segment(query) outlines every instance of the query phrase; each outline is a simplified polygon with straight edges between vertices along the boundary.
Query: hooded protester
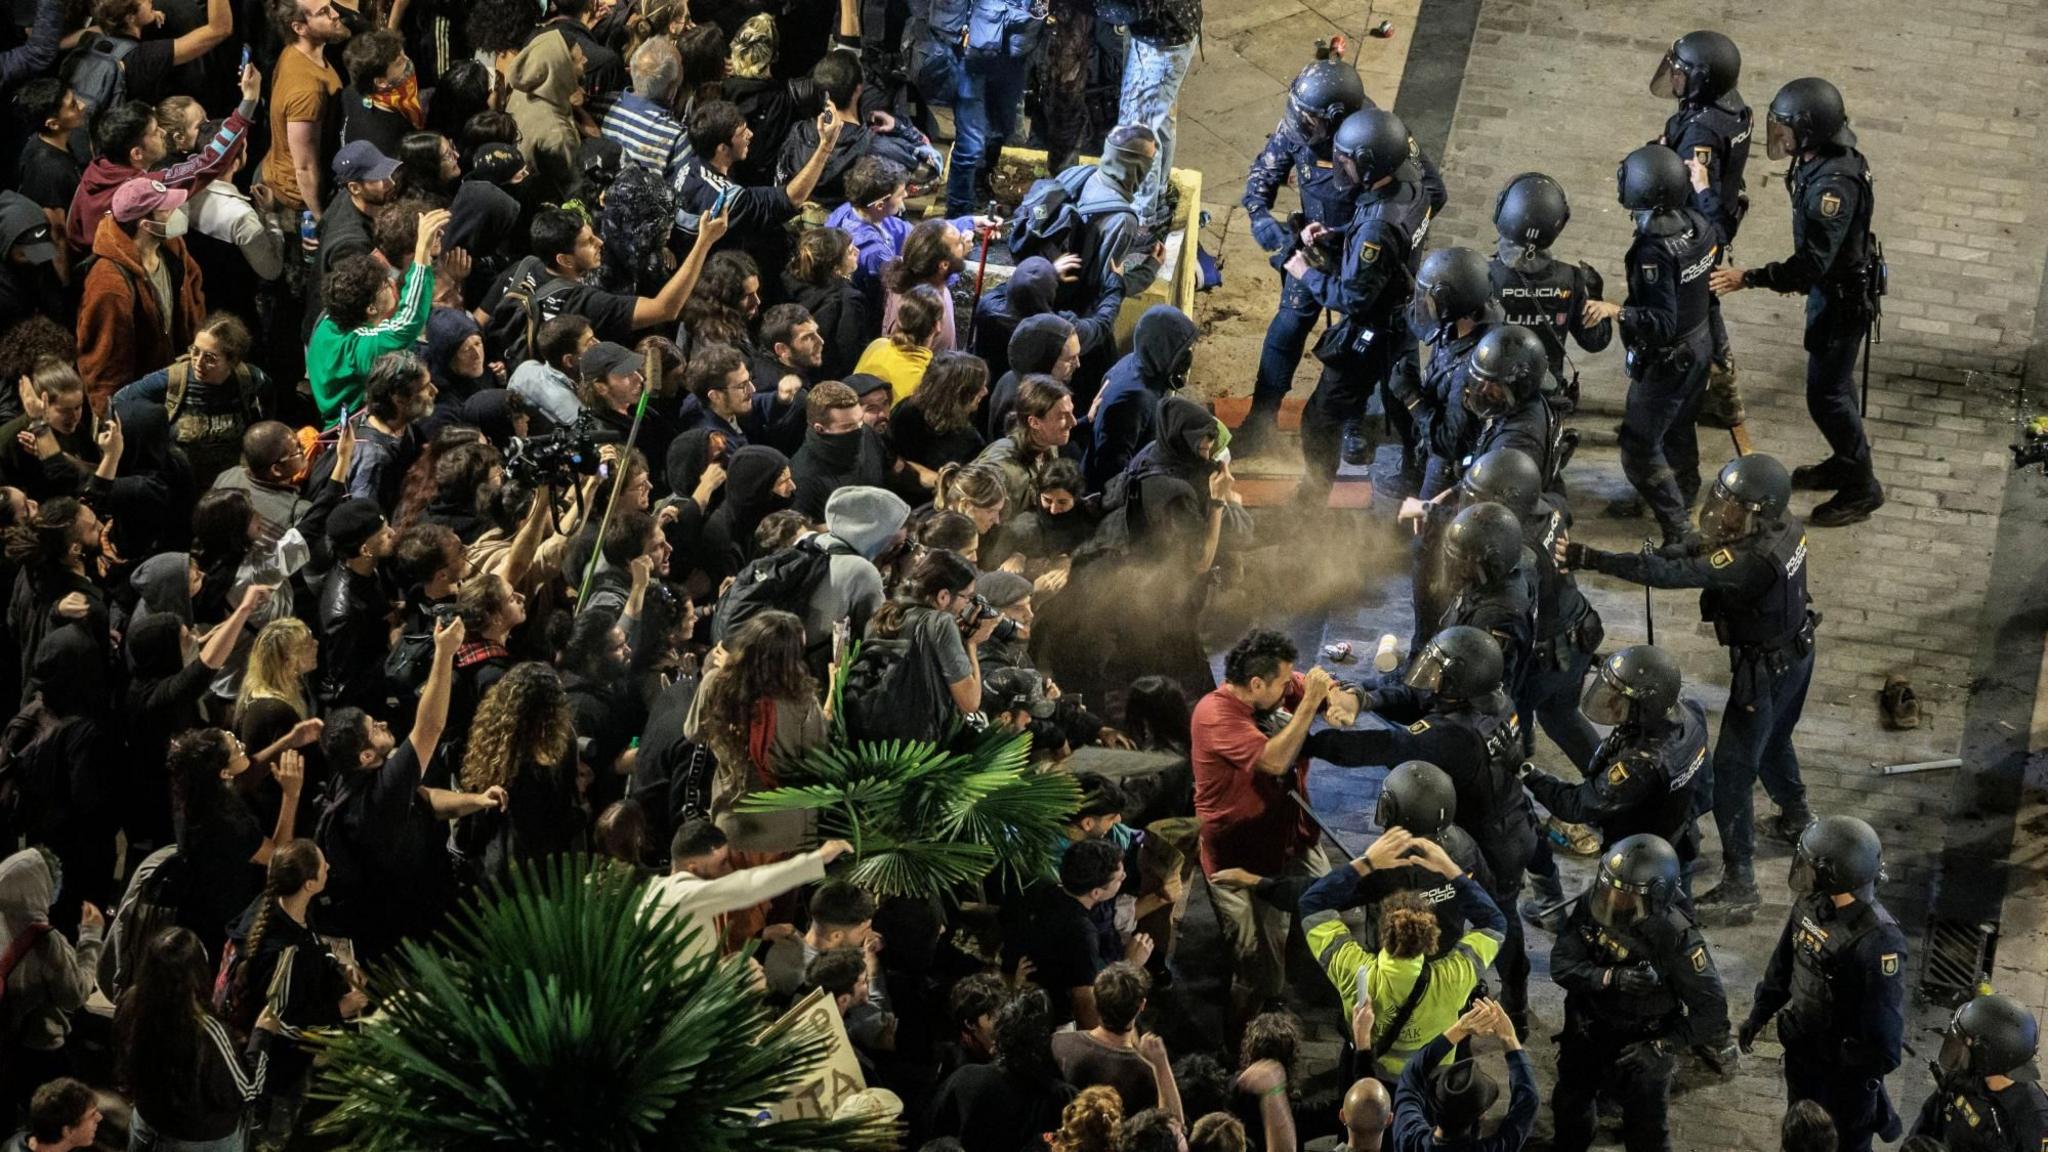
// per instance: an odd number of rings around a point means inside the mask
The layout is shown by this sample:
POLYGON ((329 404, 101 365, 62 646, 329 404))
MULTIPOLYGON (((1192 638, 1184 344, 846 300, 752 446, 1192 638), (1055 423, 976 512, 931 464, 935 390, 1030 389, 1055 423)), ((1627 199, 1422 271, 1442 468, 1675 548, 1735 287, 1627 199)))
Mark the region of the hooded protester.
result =
MULTIPOLYGON (((1077 333, 1073 324, 1059 313, 1043 312, 1026 318, 1017 325, 1007 341, 1005 358, 1010 367, 991 388, 985 407, 984 435, 989 440, 998 439, 1006 433, 1010 416, 1015 407, 1020 380, 1026 375, 1045 374, 1067 384, 1078 356, 1070 356, 1077 342, 1077 333)), ((1077 408, 1085 413, 1087 407, 1077 399, 1077 408)))
POLYGON ((430 443, 444 426, 467 423, 461 412, 469 399, 492 386, 486 364, 482 330, 470 313, 458 309, 436 307, 431 311, 425 333, 425 361, 436 390, 433 411, 419 426, 422 438, 430 443))
MULTIPOLYGON (((530 214, 513 192, 490 181, 465 177, 457 186, 450 208, 450 221, 443 238, 444 248, 465 250, 473 261, 470 274, 463 282, 463 306, 475 309, 491 286, 514 260, 514 250, 523 246, 529 232, 530 214)), ((510 160, 520 162, 517 150, 501 145, 510 160)))
POLYGON ((512 438, 527 436, 533 432, 533 416, 522 396, 506 388, 485 388, 470 396, 462 405, 461 422, 476 427, 495 445, 503 449, 512 438))
POLYGON ((186 552, 161 552, 144 560, 130 575, 130 584, 139 599, 130 616, 130 630, 154 615, 167 615, 186 625, 193 623, 193 593, 197 590, 196 569, 186 552))
POLYGON ((51 790, 47 796, 31 793, 22 797, 22 810, 33 814, 24 830, 30 843, 46 844, 62 862, 68 881, 54 921, 64 926, 76 923, 81 899, 104 905, 114 896, 115 831, 119 823, 118 801, 128 788, 126 752, 108 722, 112 682, 105 648, 78 623, 51 629, 37 649, 32 670, 48 717, 57 726, 43 742, 30 772, 51 790))
POLYGON ((723 503, 706 519, 697 554, 700 566, 715 587, 727 577, 735 575, 757 554, 755 534, 760 522, 770 514, 789 506, 794 490, 789 461, 782 452, 760 445, 749 445, 736 450, 730 459, 723 503))
POLYGON ((911 506, 895 493, 873 486, 852 485, 838 489, 824 505, 825 532, 814 538, 817 546, 832 553, 826 577, 817 587, 802 614, 809 651, 814 673, 829 664, 833 628, 840 619, 850 620, 850 636, 862 637, 870 618, 886 599, 885 583, 880 566, 901 543, 911 506))
POLYGON ((797 486, 792 507, 814 522, 822 517, 831 495, 848 486, 887 487, 894 472, 894 462, 880 435, 862 421, 859 397, 848 384, 827 380, 810 389, 806 401, 808 425, 803 445, 791 461, 791 472, 797 486))
POLYGON ((68 1063, 61 1052, 70 1028, 70 1014, 81 1009, 94 987, 105 925, 97 918, 79 927, 75 946, 54 928, 52 910, 64 876, 61 864, 47 848, 31 847, 0 860, 0 949, 12 952, 19 944, 22 955, 5 977, 4 996, 0 996, 0 1035, 11 1037, 8 1081, 0 1086, 10 1100, 25 1100, 37 1084, 64 1071, 68 1063))
POLYGON ((1058 289, 1058 275, 1052 263, 1044 258, 1033 256, 1018 264, 1007 281, 991 289, 982 296, 974 312, 970 350, 988 362, 992 377, 1000 377, 1010 369, 1008 348, 1011 337, 1024 319, 1053 311, 1055 295, 1058 289))
POLYGON ((1173 306, 1161 304, 1147 309, 1134 330, 1133 349, 1110 370, 1095 410, 1093 444, 1088 460, 1089 486, 1099 489, 1125 468, 1140 449, 1153 440, 1158 425, 1161 403, 1185 386, 1192 364, 1197 332, 1194 322, 1173 306))
POLYGON ((538 201, 557 203, 573 199, 581 192, 581 175, 577 164, 581 139, 571 101, 580 84, 581 74, 565 34, 553 30, 535 37, 516 57, 510 69, 511 94, 506 107, 520 128, 519 147, 529 167, 530 194, 538 201))
POLYGON ((673 272, 667 243, 674 226, 674 196, 659 170, 632 163, 623 169, 607 191, 597 218, 597 229, 605 244, 597 281, 604 290, 627 296, 657 296, 673 272))

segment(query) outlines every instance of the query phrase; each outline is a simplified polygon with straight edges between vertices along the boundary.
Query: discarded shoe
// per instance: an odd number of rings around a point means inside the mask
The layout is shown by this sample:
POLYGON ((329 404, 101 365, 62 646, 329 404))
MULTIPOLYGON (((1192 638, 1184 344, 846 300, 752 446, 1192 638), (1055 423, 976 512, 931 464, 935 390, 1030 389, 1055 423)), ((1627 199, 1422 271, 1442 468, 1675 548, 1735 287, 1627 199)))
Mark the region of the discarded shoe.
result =
POLYGON ((1881 710, 1886 728, 1897 731, 1916 729, 1920 723, 1920 711, 1916 695, 1908 680, 1902 675, 1895 673, 1888 676, 1880 695, 1881 710))

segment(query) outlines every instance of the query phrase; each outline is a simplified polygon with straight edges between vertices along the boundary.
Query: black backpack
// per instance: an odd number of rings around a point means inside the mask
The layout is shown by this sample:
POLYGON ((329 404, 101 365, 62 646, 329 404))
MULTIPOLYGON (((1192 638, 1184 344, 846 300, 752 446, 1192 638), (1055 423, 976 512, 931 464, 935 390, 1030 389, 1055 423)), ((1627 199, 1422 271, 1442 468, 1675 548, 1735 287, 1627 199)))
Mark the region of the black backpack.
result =
POLYGON ((939 679, 933 654, 917 643, 911 623, 906 621, 902 634, 894 638, 864 640, 850 663, 842 689, 842 709, 849 738, 855 741, 943 741, 954 707, 939 679))
POLYGON ((546 265, 536 256, 523 257, 508 273, 505 290, 493 310, 485 330, 486 347, 495 358, 511 365, 535 357, 534 348, 539 327, 561 311, 558 306, 551 315, 543 304, 574 286, 573 282, 549 274, 546 265))
POLYGON ((68 87, 90 108, 95 120, 101 111, 126 101, 125 60, 140 45, 137 40, 100 33, 92 35, 65 57, 60 73, 68 87))
POLYGON ((1085 175, 1077 181, 1071 177, 1072 169, 1033 182, 1014 214, 1007 244, 1016 262, 1036 256, 1055 261, 1061 255, 1077 254, 1087 258, 1089 223, 1078 209, 1079 194, 1096 172, 1095 165, 1083 165, 1085 175))
POLYGON ((18 836, 27 835, 32 842, 44 842, 55 827, 44 827, 61 818, 68 805, 68 785, 61 774, 66 770, 54 752, 52 740, 66 723, 47 709, 39 695, 31 699, 0 731, 0 833, 10 845, 18 836))
MULTIPOLYGON (((723 644, 738 626, 765 611, 781 610, 803 617, 814 594, 828 577, 833 555, 857 555, 850 547, 819 534, 805 537, 786 549, 748 563, 719 600, 712 619, 712 642, 723 644)), ((830 642, 830 636, 813 637, 807 648, 830 642)))

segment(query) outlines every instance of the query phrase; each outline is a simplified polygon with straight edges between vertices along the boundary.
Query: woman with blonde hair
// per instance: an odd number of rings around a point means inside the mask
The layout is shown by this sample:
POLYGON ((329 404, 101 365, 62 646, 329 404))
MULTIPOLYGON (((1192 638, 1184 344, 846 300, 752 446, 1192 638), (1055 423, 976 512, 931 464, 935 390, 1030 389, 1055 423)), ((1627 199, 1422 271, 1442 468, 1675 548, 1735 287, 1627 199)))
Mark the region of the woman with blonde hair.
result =
POLYGON ((325 766, 317 742, 324 728, 308 680, 318 668, 318 642, 308 625, 294 617, 284 617, 264 625, 250 645, 249 659, 231 714, 235 734, 249 750, 250 770, 234 783, 240 792, 260 792, 259 813, 265 820, 275 816, 274 805, 282 796, 270 783, 272 768, 286 751, 298 750, 303 758, 306 778, 314 785, 299 794, 308 803, 319 794, 325 766))
POLYGON ((483 877, 502 875, 511 864, 574 850, 584 842, 588 822, 576 794, 576 736, 570 699, 555 669, 545 663, 529 662, 516 666, 486 692, 471 725, 459 775, 463 790, 477 795, 502 787, 507 802, 502 810, 486 810, 466 817, 456 833, 460 853, 483 877))
POLYGON ((1121 1139, 1123 1108, 1117 1091, 1111 1087, 1099 1085, 1083 1089, 1064 1109, 1060 1128, 1050 1138, 1051 1152, 1117 1152, 1121 1139))

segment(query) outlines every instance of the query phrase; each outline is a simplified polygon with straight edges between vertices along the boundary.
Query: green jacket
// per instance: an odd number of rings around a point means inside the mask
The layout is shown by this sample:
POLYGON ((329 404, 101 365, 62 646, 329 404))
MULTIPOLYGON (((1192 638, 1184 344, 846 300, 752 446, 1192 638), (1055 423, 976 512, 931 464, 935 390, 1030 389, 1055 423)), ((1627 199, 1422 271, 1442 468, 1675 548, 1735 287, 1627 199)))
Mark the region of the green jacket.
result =
POLYGON ((344 331, 328 316, 322 315, 308 343, 305 370, 324 424, 332 424, 339 418, 342 408, 359 409, 363 404, 365 383, 377 358, 392 351, 411 351, 421 339, 429 319, 434 291, 434 276, 430 266, 414 264, 407 267, 393 314, 375 325, 344 331))

